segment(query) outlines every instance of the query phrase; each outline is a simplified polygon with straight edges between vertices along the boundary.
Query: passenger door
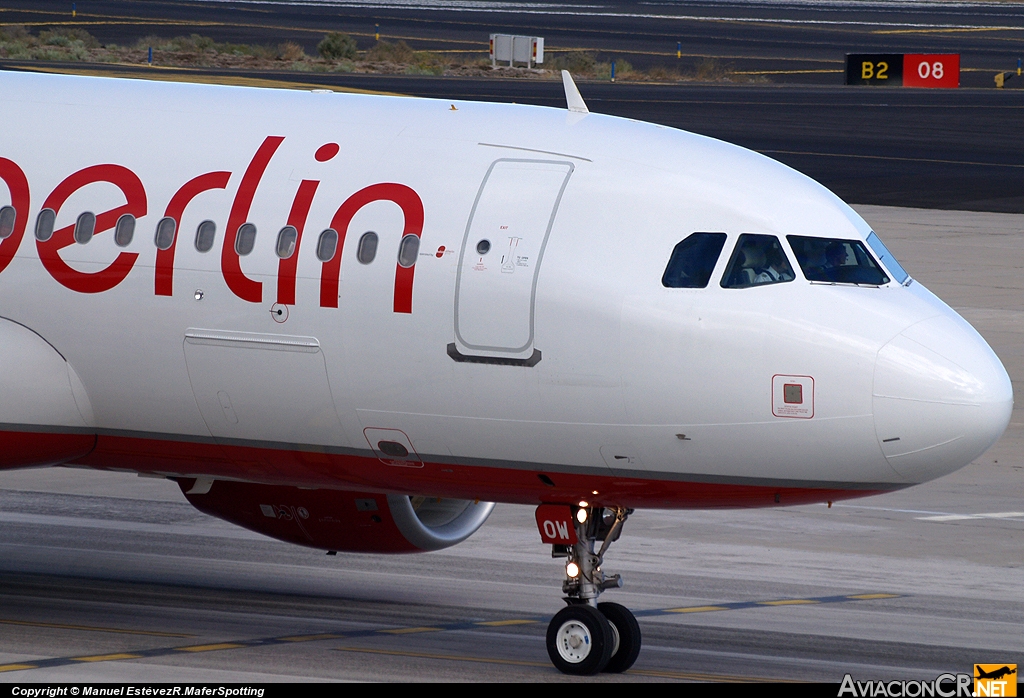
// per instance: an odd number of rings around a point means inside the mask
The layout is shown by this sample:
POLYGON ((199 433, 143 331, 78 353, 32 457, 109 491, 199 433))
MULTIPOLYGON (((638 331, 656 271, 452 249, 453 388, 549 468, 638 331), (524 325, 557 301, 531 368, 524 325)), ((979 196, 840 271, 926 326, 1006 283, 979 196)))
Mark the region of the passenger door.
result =
POLYGON ((542 354, 534 345, 534 316, 538 274, 560 201, 575 165, 567 161, 503 158, 492 163, 482 182, 468 221, 461 248, 455 294, 455 341, 448 346, 448 353, 454 360, 532 366, 540 360, 542 354))

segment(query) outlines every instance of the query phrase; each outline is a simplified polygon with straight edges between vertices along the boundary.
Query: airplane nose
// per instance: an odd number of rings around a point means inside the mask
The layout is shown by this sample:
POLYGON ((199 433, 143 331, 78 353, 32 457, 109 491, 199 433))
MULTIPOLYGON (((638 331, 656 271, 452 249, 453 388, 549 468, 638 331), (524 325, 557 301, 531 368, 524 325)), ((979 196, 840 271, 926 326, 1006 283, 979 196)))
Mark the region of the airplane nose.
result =
POLYGON ((876 433, 885 457, 896 472, 914 483, 930 480, 963 467, 987 450, 1001 436, 1009 422, 1013 403, 1012 385, 1003 365, 982 337, 961 317, 944 315, 930 318, 914 324, 885 345, 877 354, 873 387, 873 407, 876 433))

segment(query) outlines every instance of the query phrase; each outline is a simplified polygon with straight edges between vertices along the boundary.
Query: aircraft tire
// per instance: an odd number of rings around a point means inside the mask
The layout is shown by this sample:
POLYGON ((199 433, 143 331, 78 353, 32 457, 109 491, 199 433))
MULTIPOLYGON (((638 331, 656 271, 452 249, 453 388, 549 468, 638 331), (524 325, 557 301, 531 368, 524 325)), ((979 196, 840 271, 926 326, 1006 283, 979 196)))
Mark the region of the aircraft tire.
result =
POLYGON ((565 674, 578 675, 594 675, 604 670, 610 659, 614 638, 613 632, 605 616, 594 607, 584 604, 573 604, 563 609, 554 616, 548 627, 546 642, 549 656, 555 667, 565 674))
POLYGON ((624 606, 616 603, 598 603, 597 609, 607 619, 613 630, 613 635, 617 635, 617 642, 613 642, 613 653, 603 671, 609 673, 622 673, 629 669, 637 659, 640 651, 642 640, 640 628, 635 616, 624 606))

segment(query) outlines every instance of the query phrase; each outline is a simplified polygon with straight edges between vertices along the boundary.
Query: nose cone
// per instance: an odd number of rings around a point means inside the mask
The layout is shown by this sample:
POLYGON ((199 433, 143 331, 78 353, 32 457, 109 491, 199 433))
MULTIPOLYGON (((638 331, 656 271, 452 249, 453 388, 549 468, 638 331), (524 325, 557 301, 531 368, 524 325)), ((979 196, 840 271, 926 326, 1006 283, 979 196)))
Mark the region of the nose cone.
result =
POLYGON ((965 466, 989 448, 1001 436, 1009 422, 1013 401, 1010 379, 998 358, 980 335, 961 317, 950 314, 935 317, 916 323, 885 345, 877 354, 873 392, 873 406, 876 431, 883 453, 892 467, 902 476, 915 483, 930 480, 965 466))

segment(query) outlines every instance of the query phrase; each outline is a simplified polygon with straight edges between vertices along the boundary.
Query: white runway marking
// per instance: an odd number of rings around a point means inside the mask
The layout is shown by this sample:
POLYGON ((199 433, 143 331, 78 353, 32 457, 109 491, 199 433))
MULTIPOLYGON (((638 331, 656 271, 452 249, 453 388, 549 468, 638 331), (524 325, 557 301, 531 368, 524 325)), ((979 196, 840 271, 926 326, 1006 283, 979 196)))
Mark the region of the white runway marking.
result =
POLYGON ((1024 512, 995 512, 991 513, 965 514, 952 514, 924 517, 915 517, 919 520, 930 521, 954 521, 976 519, 1008 519, 1024 517, 1024 512))

